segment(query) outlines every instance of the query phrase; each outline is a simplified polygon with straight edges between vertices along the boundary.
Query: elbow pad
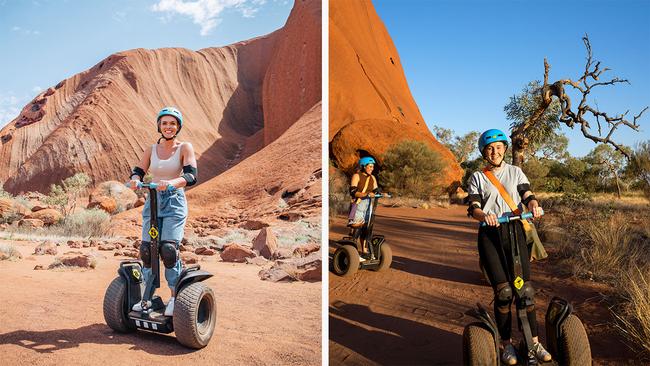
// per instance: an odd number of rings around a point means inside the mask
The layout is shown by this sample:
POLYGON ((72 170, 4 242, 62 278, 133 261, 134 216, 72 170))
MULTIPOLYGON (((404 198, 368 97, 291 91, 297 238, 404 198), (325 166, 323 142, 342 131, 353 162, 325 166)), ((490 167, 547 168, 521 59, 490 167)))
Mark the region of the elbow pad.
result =
POLYGON ((523 199, 523 195, 528 191, 530 191, 530 184, 529 184, 523 183, 525 184, 520 184, 517 186, 517 190, 521 198, 522 197, 523 199))
POLYGON ((358 187, 350 187, 350 190, 349 191, 352 198, 356 198, 356 196, 355 195, 358 190, 358 187))
POLYGON ((190 165, 187 165, 183 166, 183 173, 184 173, 181 177, 186 180, 187 184, 185 185, 190 186, 196 184, 198 175, 198 171, 197 168, 190 165))
POLYGON ((137 166, 135 166, 132 170, 131 174, 129 178, 132 179, 134 175, 135 176, 138 176, 142 182, 145 175, 145 173, 143 169, 137 166))

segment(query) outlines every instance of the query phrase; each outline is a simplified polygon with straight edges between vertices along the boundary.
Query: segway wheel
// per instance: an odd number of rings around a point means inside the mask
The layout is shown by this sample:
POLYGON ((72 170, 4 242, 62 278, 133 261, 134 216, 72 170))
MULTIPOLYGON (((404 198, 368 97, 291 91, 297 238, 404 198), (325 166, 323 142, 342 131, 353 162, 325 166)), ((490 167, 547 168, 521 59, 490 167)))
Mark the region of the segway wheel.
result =
POLYGON ((333 256, 332 262, 334 274, 345 277, 349 277, 353 275, 358 271, 359 267, 360 260, 358 251, 353 247, 349 245, 343 245, 336 250, 333 256))
POLYGON ((178 341, 185 346, 196 349, 199 349, 207 346, 213 334, 216 322, 216 303, 214 294, 211 288, 201 282, 195 282, 183 288, 177 295, 174 306, 173 321, 174 330, 178 341))
POLYGON ((386 270, 391 267, 390 266, 392 261, 392 250, 390 246, 385 243, 381 245, 380 254, 380 262, 377 271, 382 271, 386 270))
POLYGON ((125 309, 128 305, 127 300, 127 285, 125 280, 121 276, 117 276, 110 284, 105 293, 103 305, 103 313, 105 321, 109 327, 118 332, 127 333, 135 331, 136 329, 135 325, 127 316, 129 309, 125 309))
POLYGON ((492 333, 484 327, 482 323, 476 322, 466 326, 463 335, 463 364, 466 365, 476 366, 481 365, 498 365, 497 356, 495 346, 495 341, 492 333))
POLYGON ((560 328, 560 336, 558 340, 558 354, 556 358, 561 365, 570 365, 574 366, 592 365, 591 351, 587 334, 583 325, 579 318, 572 314, 565 319, 560 328))

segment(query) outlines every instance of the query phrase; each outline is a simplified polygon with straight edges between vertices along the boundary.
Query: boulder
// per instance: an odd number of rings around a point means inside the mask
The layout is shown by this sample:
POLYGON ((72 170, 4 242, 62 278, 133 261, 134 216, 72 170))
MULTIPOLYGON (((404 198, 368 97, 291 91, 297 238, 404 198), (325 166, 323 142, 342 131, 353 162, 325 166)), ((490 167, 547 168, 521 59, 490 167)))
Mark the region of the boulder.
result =
POLYGON ((51 269, 56 268, 61 266, 65 266, 85 268, 96 268, 96 260, 91 255, 85 254, 81 254, 78 252, 69 252, 58 258, 47 268, 51 269))
POLYGON ((270 228, 262 228, 257 236, 253 241, 253 250, 257 251, 260 255, 268 259, 272 259, 274 254, 277 250, 278 246, 277 244, 277 240, 270 228))
POLYGON ((99 244, 97 248, 99 250, 104 251, 108 251, 116 249, 116 248, 114 244, 105 243, 103 244, 99 244))
POLYGON ((95 208, 100 209, 110 214, 117 213, 117 202, 114 198, 110 197, 102 196, 93 197, 93 201, 89 202, 87 209, 91 209, 95 208))
POLYGON ((89 206, 98 207, 103 209, 107 212, 111 214, 133 208, 138 198, 135 192, 120 182, 116 181, 107 181, 99 184, 91 193, 89 199, 89 206), (105 208, 113 208, 113 211, 106 210, 105 208), (110 206, 111 202, 114 206, 110 206))
POLYGON ((279 215, 278 218, 285 221, 294 222, 299 220, 303 218, 305 216, 304 215, 298 212, 286 212, 279 215))
POLYGON ((139 207, 144 206, 146 199, 143 197, 139 197, 135 202, 133 205, 134 209, 135 208, 139 207))
POLYGON ((268 269, 264 269, 259 272, 259 275, 262 280, 266 280, 274 282, 283 281, 301 280, 302 281, 322 281, 322 261, 320 253, 313 253, 308 256, 303 258, 294 258, 287 260, 277 260, 272 267, 268 269))
POLYGON ((42 228, 44 225, 43 221, 36 219, 20 219, 22 220, 18 221, 18 226, 36 229, 37 228, 42 228))
POLYGON ((210 256, 215 255, 216 251, 212 249, 207 247, 200 247, 195 250, 195 254, 200 255, 210 256))
POLYGON ((198 257, 197 255, 191 252, 183 252, 182 254, 181 252, 181 257, 182 263, 187 264, 193 264, 197 263, 199 258, 198 257))
POLYGON ((316 252, 320 250, 320 243, 309 243, 297 247, 293 250, 293 254, 298 256, 301 257, 305 257, 314 252, 316 252))
POLYGON ((239 225, 239 229, 240 228, 247 230, 259 230, 265 227, 269 227, 269 224, 261 221, 255 220, 249 220, 239 225))
POLYGON ((238 244, 232 244, 227 246, 221 254, 222 261, 227 262, 233 262, 242 263, 246 261, 246 258, 252 258, 256 256, 255 252, 249 248, 243 246, 238 244))
POLYGON ((35 219, 41 220, 44 224, 48 226, 58 223, 62 218, 63 220, 63 215, 59 211, 49 208, 44 209, 40 210, 31 213, 30 218, 35 219))
POLYGON ((34 255, 55 255, 58 253, 57 244, 51 241, 44 241, 44 242, 40 244, 35 248, 34 255))
POLYGON ((69 240, 68 239, 67 244, 70 248, 78 249, 82 247, 82 242, 78 241, 69 240))

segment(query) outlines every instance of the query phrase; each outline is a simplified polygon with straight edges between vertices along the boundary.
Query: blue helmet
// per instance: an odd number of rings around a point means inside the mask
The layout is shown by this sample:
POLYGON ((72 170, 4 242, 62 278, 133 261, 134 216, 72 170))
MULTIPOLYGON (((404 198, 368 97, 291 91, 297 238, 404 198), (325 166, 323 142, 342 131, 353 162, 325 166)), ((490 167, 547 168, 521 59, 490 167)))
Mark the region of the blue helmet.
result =
POLYGON ((481 134, 479 138, 478 144, 479 150, 482 154, 485 147, 490 144, 496 142, 503 142, 508 147, 508 140, 506 134, 500 130, 496 129, 489 129, 481 134))
POLYGON ((363 158, 359 159, 359 165, 361 169, 365 168, 366 165, 371 164, 376 164, 376 161, 371 157, 361 157, 363 158))
MULTIPOLYGON (((158 113, 157 122, 158 124, 160 120, 163 116, 167 115, 175 117, 178 122, 179 126, 178 131, 179 133, 181 129, 183 124, 183 117, 181 111, 174 107, 165 107, 158 113)), ((158 132, 162 132, 160 130, 159 123, 158 126, 158 132)))

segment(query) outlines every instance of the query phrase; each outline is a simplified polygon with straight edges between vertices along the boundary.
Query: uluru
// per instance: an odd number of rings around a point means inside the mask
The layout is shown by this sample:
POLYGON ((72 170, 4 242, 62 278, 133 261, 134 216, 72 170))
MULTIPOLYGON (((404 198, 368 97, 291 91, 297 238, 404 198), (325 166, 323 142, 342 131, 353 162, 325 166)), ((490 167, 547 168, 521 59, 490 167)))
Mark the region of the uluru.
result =
POLYGON ((397 50, 386 28, 376 12, 371 0, 347 1, 330 1, 329 10, 329 142, 330 159, 335 167, 348 174, 354 171, 360 152, 380 158, 387 149, 403 140, 414 140, 423 142, 440 154, 445 167, 438 181, 443 187, 455 188, 461 180, 463 172, 452 153, 436 140, 428 128, 410 91, 397 50))
POLYGON ((41 92, 23 108, 20 114, 0 131, 0 177, 4 190, 13 194, 32 191, 47 193, 51 185, 80 172, 89 175, 92 186, 108 180, 125 181, 145 149, 149 149, 159 136, 155 127, 155 115, 165 105, 177 106, 184 114, 185 122, 179 139, 193 143, 199 170, 199 184, 188 191, 191 205, 201 212, 216 212, 219 205, 276 215, 293 207, 276 208, 277 201, 292 196, 299 211, 306 201, 313 215, 320 204, 321 58, 321 2, 316 0, 296 1, 285 25, 273 33, 222 47, 206 48, 195 51, 183 48, 133 49, 109 55, 89 69, 67 78, 41 92), (192 199, 201 202, 200 208, 192 204, 192 199), (261 207, 272 202, 274 207, 261 207))

